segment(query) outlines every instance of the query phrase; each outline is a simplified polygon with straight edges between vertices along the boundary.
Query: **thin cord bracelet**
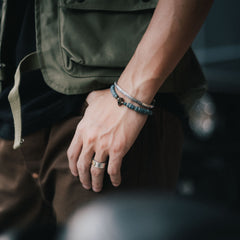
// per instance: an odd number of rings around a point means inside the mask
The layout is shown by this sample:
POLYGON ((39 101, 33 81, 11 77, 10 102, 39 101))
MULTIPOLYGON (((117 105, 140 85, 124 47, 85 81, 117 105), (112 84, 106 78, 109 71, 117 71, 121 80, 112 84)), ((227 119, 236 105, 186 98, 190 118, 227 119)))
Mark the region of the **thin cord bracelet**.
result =
POLYGON ((125 96, 134 102, 141 106, 145 108, 152 109, 156 106, 153 105, 144 103, 131 96, 118 85, 117 82, 114 82, 115 89, 116 87, 117 89, 118 90, 125 96))
POLYGON ((129 103, 125 102, 123 98, 119 97, 115 90, 115 88, 114 83, 112 86, 111 84, 110 90, 112 94, 112 96, 116 99, 117 99, 118 104, 119 106, 123 105, 136 112, 147 115, 152 115, 153 113, 153 111, 149 109, 144 108, 136 106, 131 103, 129 103))

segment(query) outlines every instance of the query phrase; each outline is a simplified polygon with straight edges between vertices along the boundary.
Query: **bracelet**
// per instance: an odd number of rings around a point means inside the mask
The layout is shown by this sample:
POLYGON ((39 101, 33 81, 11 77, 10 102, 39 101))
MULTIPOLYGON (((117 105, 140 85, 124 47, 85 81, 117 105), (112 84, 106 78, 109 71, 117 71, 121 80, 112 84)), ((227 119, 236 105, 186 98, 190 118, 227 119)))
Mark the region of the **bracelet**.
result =
POLYGON ((148 104, 142 102, 131 96, 118 85, 117 82, 114 82, 114 85, 117 89, 118 90, 125 96, 134 102, 141 106, 145 108, 152 109, 156 106, 148 104))
POLYGON ((136 106, 131 103, 129 103, 125 102, 123 98, 119 97, 115 90, 115 85, 113 85, 115 84, 111 85, 110 90, 112 94, 112 96, 116 99, 117 99, 118 104, 119 106, 123 105, 136 112, 147 115, 151 115, 153 114, 152 110, 136 106))

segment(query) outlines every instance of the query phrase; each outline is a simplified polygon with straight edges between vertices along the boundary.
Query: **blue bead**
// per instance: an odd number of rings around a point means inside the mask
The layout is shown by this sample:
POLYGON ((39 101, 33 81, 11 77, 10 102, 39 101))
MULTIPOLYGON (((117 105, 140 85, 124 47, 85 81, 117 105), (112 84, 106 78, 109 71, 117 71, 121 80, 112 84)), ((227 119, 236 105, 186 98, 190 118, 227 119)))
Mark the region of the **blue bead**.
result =
POLYGON ((120 98, 117 93, 116 94, 114 83, 112 86, 111 84, 110 90, 112 95, 116 100, 117 98, 118 104, 121 99, 121 105, 123 105, 134 111, 139 113, 148 115, 152 115, 152 111, 148 109, 143 108, 138 106, 136 106, 131 103, 127 103, 123 100, 125 99, 120 98))

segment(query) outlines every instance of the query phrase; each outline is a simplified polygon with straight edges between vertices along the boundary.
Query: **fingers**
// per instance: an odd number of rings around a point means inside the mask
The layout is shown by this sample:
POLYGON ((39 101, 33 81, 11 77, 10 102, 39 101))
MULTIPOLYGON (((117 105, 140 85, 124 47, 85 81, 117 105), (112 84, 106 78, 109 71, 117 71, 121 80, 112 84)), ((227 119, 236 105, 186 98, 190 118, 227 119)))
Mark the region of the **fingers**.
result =
MULTIPOLYGON (((121 183, 121 167, 122 159, 120 158, 113 158, 109 160, 108 170, 107 168, 107 170, 111 180, 113 186, 118 187, 121 183)), ((91 170, 91 175, 92 187, 93 191, 98 192, 99 192, 102 190, 103 184, 103 180, 104 176, 105 168, 96 167, 92 165, 91 170)), ((99 158, 97 154, 94 158, 95 161, 97 161, 97 163, 106 163, 106 155, 103 155, 100 157, 99 158), (96 160, 97 158, 98 160, 98 161, 96 160)))
MULTIPOLYGON (((79 179, 83 187, 88 190, 92 189, 94 192, 98 192, 102 191, 104 174, 106 170, 106 166, 103 168, 99 168, 98 165, 94 166, 92 164, 92 160, 94 155, 94 160, 100 163, 106 163, 108 155, 107 152, 102 152, 98 151, 95 155, 94 149, 85 147, 82 146, 82 142, 80 138, 74 137, 74 138, 68 150, 69 165, 70 169, 74 176, 79 176, 79 179)), ((120 158, 113 157, 109 159, 108 169, 107 170, 111 180, 113 186, 118 187, 121 182, 121 165, 122 159, 120 158)))
MULTIPOLYGON (((92 186, 92 190, 96 192, 100 192, 102 189, 103 185, 103 181, 105 169, 105 165, 103 168, 101 168, 96 165, 97 166, 92 165, 91 168, 91 176, 92 186)), ((106 163, 107 155, 105 154, 100 154, 96 153, 94 160, 98 162, 96 163, 106 163)))
POLYGON ((78 131, 76 131, 71 143, 67 151, 67 155, 69 163, 69 168, 71 172, 74 176, 78 176, 77 162, 79 158, 80 153, 82 149, 82 139, 78 131))
POLYGON ((79 179, 85 189, 89 190, 91 189, 96 192, 100 192, 103 187, 103 182, 104 174, 107 168, 100 168, 98 164, 92 167, 92 162, 93 156, 97 163, 104 163, 107 159, 110 154, 112 155, 109 160, 109 164, 107 170, 111 180, 112 185, 116 187, 120 185, 121 181, 121 173, 120 173, 122 158, 116 156, 120 156, 121 148, 114 151, 113 152, 112 148, 116 149, 113 144, 108 144, 108 142, 101 138, 101 141, 97 138, 95 133, 88 131, 88 134, 85 134, 83 124, 79 124, 77 128, 74 136, 67 152, 69 162, 69 166, 71 173, 75 176, 79 176, 79 179))
POLYGON ((91 181, 90 170, 91 166, 92 158, 94 154, 94 151, 90 148, 91 149, 87 149, 83 147, 82 151, 79 157, 77 164, 78 173, 80 182, 81 182, 83 187, 88 190, 91 189, 92 186, 91 181))
POLYGON ((122 159, 119 157, 113 157, 111 158, 110 156, 109 161, 108 168, 107 170, 111 180, 112 184, 114 187, 118 187, 121 183, 121 169, 122 159))
MULTIPOLYGON (((88 190, 92 188, 92 190, 99 193, 102 189, 105 168, 100 168, 91 166, 93 157, 95 153, 94 146, 92 143, 90 144, 90 140, 84 140, 89 144, 84 144, 80 133, 78 128, 75 134, 67 152, 69 162, 69 166, 71 173, 75 176, 79 176, 79 179, 83 187, 88 190)), ((107 158, 107 154, 105 154, 105 151, 98 150, 95 156, 95 160, 98 162, 105 162, 107 158)), ((93 139, 91 142, 94 142, 93 139)))

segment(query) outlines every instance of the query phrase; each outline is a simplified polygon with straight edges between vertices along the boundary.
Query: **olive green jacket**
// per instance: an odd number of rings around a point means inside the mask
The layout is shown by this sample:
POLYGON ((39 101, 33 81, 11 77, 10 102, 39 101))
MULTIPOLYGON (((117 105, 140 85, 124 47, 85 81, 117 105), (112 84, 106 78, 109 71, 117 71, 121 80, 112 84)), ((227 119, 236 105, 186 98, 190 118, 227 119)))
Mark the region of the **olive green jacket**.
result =
MULTIPOLYGON (((21 117, 19 112, 20 104, 18 90, 21 72, 40 68, 42 72, 45 82, 52 88, 57 91, 66 94, 80 94, 89 92, 94 90, 107 88, 112 83, 118 79, 134 52, 149 23, 158 0, 35 0, 36 52, 25 57, 21 62, 15 74, 15 85, 9 97, 14 117, 15 129, 19 129, 15 134, 20 142, 21 134, 21 117)), ((191 106, 195 99, 203 93, 206 87, 204 78, 198 63, 191 49, 190 48, 177 66, 167 79, 159 91, 164 92, 174 93, 184 105, 187 109, 191 106)), ((2 32, 5 28, 5 15, 4 10, 7 9, 8 0, 3 0, 4 6, 2 13, 0 40, 0 45, 2 45, 2 32)), ((0 70, 0 81, 5 79, 4 71, 0 70)))
MULTIPOLYGON (((97 89, 102 89, 107 87, 114 81, 118 79, 134 52, 149 23, 158 0, 50 0, 35 0, 36 44, 38 65, 41 69, 46 83, 56 91, 66 94, 79 94, 88 92, 97 89)), ((185 55, 176 68, 166 81, 159 91, 164 92, 174 92, 180 94, 188 93, 198 91, 205 88, 205 82, 202 73, 193 53, 190 49, 185 55)), ((2 39, 3 32, 5 28, 5 14, 8 4, 12 0, 2 0, 3 4, 0 37, 0 46, 4 45, 2 39)), ((1 60, 0 68, 6 64, 1 60)), ((0 79, 4 81, 4 76, 0 76, 0 79)), ((30 69, 35 67, 30 65, 30 69)))
MULTIPOLYGON (((74 94, 85 93, 97 89, 101 89, 105 88, 118 79, 124 68, 128 63, 144 33, 152 16, 157 0, 50 0, 36 0, 36 29, 37 49, 43 75, 47 84, 57 91, 66 94, 74 94)), ((159 91, 166 92, 174 92, 186 98, 185 94, 201 91, 205 88, 205 82, 199 66, 191 50, 189 50, 180 62, 174 71, 165 82, 159 91)))

